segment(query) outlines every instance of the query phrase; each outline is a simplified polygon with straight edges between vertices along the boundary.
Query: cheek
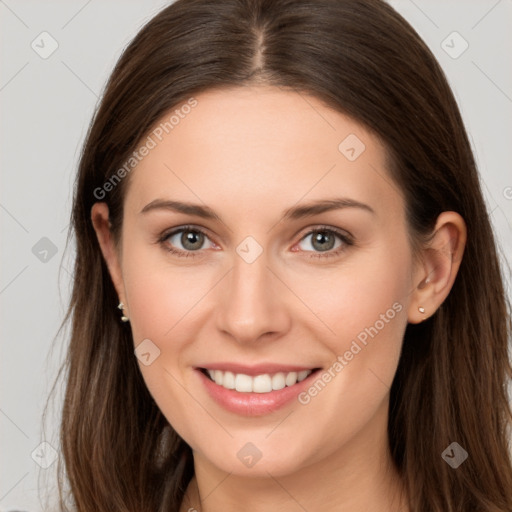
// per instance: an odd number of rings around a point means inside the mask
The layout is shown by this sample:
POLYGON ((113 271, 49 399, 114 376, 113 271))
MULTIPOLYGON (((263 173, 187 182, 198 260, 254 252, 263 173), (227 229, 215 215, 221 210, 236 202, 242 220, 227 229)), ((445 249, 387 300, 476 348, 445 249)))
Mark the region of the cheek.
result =
POLYGON ((161 340, 173 339, 172 348, 178 350, 179 339, 173 335, 180 324, 189 322, 194 315, 194 307, 201 299, 208 287, 208 275, 205 269, 189 267, 179 267, 168 262, 165 250, 152 246, 132 243, 130 249, 125 253, 131 255, 123 258, 123 276, 129 309, 131 323, 135 344, 146 338, 161 340))
POLYGON ((348 338, 353 339, 357 338, 364 343, 365 337, 370 335, 369 330, 375 335, 375 328, 386 338, 385 333, 392 333, 396 323, 394 319, 398 318, 401 324, 401 312, 405 312, 408 293, 407 282, 403 273, 403 267, 396 266, 390 261, 387 265, 382 259, 379 265, 367 266, 361 271, 354 272, 349 276, 343 279, 336 288, 338 292, 331 295, 332 299, 338 295, 338 300, 332 300, 329 307, 328 316, 329 320, 342 343, 340 348, 344 348, 342 342, 348 338))
POLYGON ((379 338, 390 338, 387 344, 394 343, 400 345, 401 337, 395 334, 403 332, 404 316, 409 300, 410 284, 409 276, 412 263, 408 246, 404 241, 390 239, 390 241, 370 250, 359 249, 357 253, 340 262, 337 266, 314 272, 310 276, 294 275, 294 288, 320 322, 316 322, 319 331, 324 324, 322 338, 328 343, 333 353, 339 354, 350 348, 350 342, 358 337, 362 341, 371 336, 368 331, 375 334, 375 326, 379 333, 379 338))
POLYGON ((166 263, 165 253, 152 246, 145 246, 134 242, 126 245, 123 261, 123 274, 132 332, 135 348, 144 343, 151 355, 150 364, 145 364, 139 358, 139 367, 148 390, 167 419, 181 436, 189 440, 191 426, 196 423, 201 410, 194 407, 195 403, 184 390, 187 385, 188 369, 185 363, 187 347, 194 338, 191 334, 194 315, 198 310, 195 306, 204 294, 204 276, 192 275, 193 271, 188 273, 166 263))
POLYGON ((316 381, 303 395, 301 403, 310 409, 311 415, 322 414, 326 411, 337 411, 341 419, 350 411, 350 422, 335 420, 325 424, 323 435, 347 440, 364 426, 382 405, 388 394, 397 368, 407 319, 407 309, 410 283, 408 278, 411 261, 408 248, 404 243, 401 247, 395 244, 393 248, 384 246, 379 250, 358 259, 338 272, 333 272, 323 283, 323 293, 315 292, 309 295, 312 304, 319 306, 315 310, 330 330, 322 339, 332 354, 332 360, 321 382, 316 381))
POLYGON ((386 395, 396 372, 406 325, 410 290, 409 272, 412 264, 407 243, 394 241, 347 261, 346 265, 341 264, 339 270, 331 272, 313 286, 309 283, 308 288, 304 285, 301 292, 322 323, 316 322, 318 332, 324 333, 320 338, 332 354, 332 363, 340 362, 332 371, 334 386, 338 391, 324 399, 343 402, 354 411, 364 412, 361 408, 376 406, 386 395))

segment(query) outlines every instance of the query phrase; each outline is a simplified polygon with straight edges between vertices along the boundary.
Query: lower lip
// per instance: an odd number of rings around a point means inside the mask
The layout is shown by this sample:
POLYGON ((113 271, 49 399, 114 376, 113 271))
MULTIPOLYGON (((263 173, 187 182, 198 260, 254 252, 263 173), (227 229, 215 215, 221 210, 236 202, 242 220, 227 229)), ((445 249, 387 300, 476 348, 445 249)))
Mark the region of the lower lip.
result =
POLYGON ((318 370, 312 372, 308 377, 292 386, 288 386, 280 390, 276 390, 266 393, 244 392, 239 392, 235 390, 229 390, 217 384, 206 376, 201 370, 195 369, 211 397, 221 406, 227 410, 234 413, 245 416, 260 416, 272 413, 292 402, 309 384, 311 379, 317 374, 318 370))

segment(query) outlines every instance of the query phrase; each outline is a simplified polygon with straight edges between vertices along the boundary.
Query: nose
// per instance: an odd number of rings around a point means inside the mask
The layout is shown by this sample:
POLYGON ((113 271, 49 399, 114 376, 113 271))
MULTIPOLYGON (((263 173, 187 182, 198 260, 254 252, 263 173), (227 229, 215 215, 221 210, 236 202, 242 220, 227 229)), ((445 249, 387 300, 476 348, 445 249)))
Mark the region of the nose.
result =
POLYGON ((289 312, 285 302, 285 288, 283 284, 267 266, 267 260, 264 253, 255 261, 249 263, 235 254, 233 268, 223 281, 218 299, 216 322, 218 330, 230 336, 239 343, 246 344, 280 337, 290 328, 291 320, 289 312))

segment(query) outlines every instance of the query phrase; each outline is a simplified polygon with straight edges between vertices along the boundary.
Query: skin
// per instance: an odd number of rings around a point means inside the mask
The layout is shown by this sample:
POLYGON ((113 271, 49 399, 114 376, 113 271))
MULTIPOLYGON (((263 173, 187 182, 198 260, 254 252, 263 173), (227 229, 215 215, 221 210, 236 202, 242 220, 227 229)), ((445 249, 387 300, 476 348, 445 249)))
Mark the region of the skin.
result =
POLYGON ((418 323, 434 313, 449 293, 457 273, 467 237, 464 221, 456 212, 444 212, 438 217, 434 237, 418 258, 414 258, 407 232, 403 196, 385 168, 385 149, 379 139, 356 122, 312 97, 265 86, 256 86, 204 92, 196 97, 198 104, 132 171, 126 196, 121 241, 116 246, 109 230, 107 204, 97 202, 92 209, 92 222, 125 314, 130 318, 135 347, 147 338, 159 348, 160 355, 148 366, 138 363, 149 390, 171 425, 193 449, 195 473, 181 510, 225 511, 295 511, 301 509, 331 511, 407 511, 399 479, 391 461, 386 433, 390 388, 397 366, 406 323, 418 323), (294 401, 282 409, 259 417, 244 417, 225 410, 210 398, 193 368, 200 363, 222 361, 287 363, 327 369, 365 328, 371 326, 397 302, 402 308, 306 406, 294 401), (372 207, 374 214, 358 207, 338 209, 295 220, 282 220, 284 209, 342 195, 372 207), (178 235, 158 243, 161 233, 189 224, 203 229, 208 235, 194 257, 179 257, 167 251, 168 246, 187 252, 178 235), (142 208, 158 198, 208 205, 223 221, 162 209, 141 213, 142 208), (335 247, 324 252, 313 241, 312 230, 326 226, 352 234, 354 245, 346 245, 336 237, 335 247), (264 251, 253 263, 246 262, 235 250, 250 234, 264 251), (351 133, 365 144, 365 150, 352 162, 337 147, 351 133), (249 441, 263 454, 253 467, 245 467, 236 454, 249 441), (343 251, 333 257, 319 257, 326 252, 333 253, 341 246, 343 251))

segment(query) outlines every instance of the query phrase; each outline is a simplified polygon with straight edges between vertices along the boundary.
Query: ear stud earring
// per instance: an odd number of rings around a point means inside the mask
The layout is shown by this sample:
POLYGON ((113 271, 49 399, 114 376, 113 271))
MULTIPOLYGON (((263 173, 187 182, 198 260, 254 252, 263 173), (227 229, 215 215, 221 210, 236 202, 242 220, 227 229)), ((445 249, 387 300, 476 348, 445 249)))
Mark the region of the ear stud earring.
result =
POLYGON ((418 311, 423 314, 425 313, 425 308, 421 306, 419 308, 418 306, 418 311))
MULTIPOLYGON (((124 315, 124 311, 123 314, 121 317, 121 321, 124 322, 128 322, 129 320, 129 318, 128 317, 124 315)), ((124 303, 120 302, 118 306, 118 309, 123 310, 124 308, 124 303)))

